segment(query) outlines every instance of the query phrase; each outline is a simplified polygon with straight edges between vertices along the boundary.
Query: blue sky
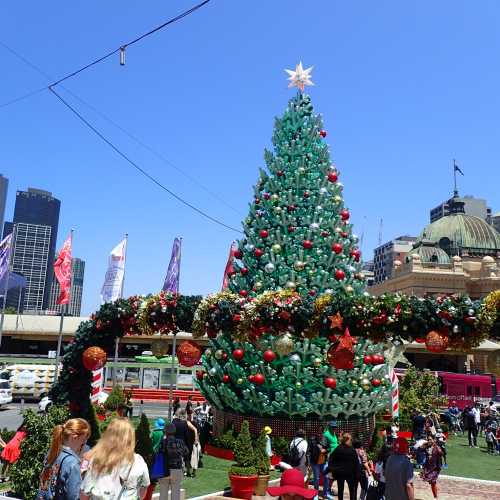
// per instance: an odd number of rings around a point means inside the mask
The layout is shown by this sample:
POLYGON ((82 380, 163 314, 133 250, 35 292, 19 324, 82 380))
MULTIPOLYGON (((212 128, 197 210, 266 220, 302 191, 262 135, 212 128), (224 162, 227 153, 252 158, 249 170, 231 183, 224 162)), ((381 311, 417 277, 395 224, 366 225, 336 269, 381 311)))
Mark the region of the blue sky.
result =
MULTIPOLYGON (((204 9, 128 49, 126 67, 120 67, 115 57, 66 82, 66 86, 225 200, 232 209, 130 139, 90 109, 62 91, 73 104, 137 162, 179 194, 211 214, 238 228, 246 212, 259 166, 263 166, 263 148, 270 145, 274 116, 282 113, 293 92, 287 89, 285 70, 302 60, 305 66, 314 65, 313 79, 317 85, 309 90, 317 112, 322 112, 333 156, 341 172, 345 197, 358 236, 364 231, 364 255, 369 258, 377 242, 379 219, 384 220, 383 239, 420 232, 428 220, 428 210, 452 193, 451 159, 456 158, 467 177, 459 178, 461 193, 487 198, 494 211, 499 211, 500 159, 500 4, 496 1, 371 1, 213 0, 204 9)), ((70 229, 75 228, 74 255, 87 260, 83 313, 96 309, 109 251, 127 231, 130 235, 125 294, 156 292, 162 285, 174 236, 184 237, 181 292, 205 294, 219 289, 230 243, 236 235, 203 219, 175 201, 140 175, 86 129, 47 91, 0 110, 0 172, 10 179, 7 219, 12 215, 16 190, 32 186, 52 191, 62 202, 58 247, 70 229)), ((195 4, 186 0, 135 2, 66 2, 55 0, 48 2, 3 2, 0 8, 0 39, 51 75, 62 76, 195 4)), ((44 78, 0 47, 0 104, 46 84, 44 78)))

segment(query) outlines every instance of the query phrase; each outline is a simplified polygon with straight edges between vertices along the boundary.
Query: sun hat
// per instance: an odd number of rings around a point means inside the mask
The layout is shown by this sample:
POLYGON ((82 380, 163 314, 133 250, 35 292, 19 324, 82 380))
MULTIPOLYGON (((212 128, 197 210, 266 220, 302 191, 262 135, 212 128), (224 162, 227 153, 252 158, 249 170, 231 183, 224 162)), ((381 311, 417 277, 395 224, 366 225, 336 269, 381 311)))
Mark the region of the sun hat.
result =
POLYGON ((408 441, 405 438, 401 437, 397 437, 393 444, 393 450, 395 453, 404 455, 408 453, 409 449, 408 441))
POLYGON ((270 487, 267 489, 267 493, 272 496, 278 497, 286 494, 297 495, 309 500, 314 498, 318 493, 318 491, 314 489, 310 489, 305 487, 304 475, 300 470, 291 468, 284 471, 281 477, 280 486, 274 487, 270 487))
POLYGON ((263 430, 265 434, 269 435, 270 434, 272 433, 272 428, 269 426, 265 426, 263 430))
POLYGON ((165 420, 162 418, 158 418, 154 423, 155 428, 158 429, 163 430, 165 426, 165 420))

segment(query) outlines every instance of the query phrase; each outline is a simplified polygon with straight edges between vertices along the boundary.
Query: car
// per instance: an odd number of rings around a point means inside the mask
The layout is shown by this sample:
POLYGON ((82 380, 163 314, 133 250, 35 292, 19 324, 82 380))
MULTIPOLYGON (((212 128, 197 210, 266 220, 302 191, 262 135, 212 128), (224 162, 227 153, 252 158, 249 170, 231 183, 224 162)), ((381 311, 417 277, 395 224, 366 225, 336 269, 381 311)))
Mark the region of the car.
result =
POLYGON ((0 380, 0 406, 2 405, 11 403, 13 399, 12 396, 12 391, 9 380, 0 380))

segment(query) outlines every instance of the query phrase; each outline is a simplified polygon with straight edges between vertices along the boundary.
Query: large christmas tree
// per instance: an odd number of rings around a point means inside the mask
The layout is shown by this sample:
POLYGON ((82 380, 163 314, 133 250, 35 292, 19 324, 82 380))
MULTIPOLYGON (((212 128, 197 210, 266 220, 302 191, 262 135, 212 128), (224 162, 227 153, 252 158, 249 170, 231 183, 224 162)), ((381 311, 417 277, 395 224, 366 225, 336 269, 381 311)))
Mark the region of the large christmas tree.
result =
POLYGON ((305 319, 307 306, 315 300, 315 307, 323 310, 335 299, 336 304, 363 293, 365 287, 360 267, 360 252, 349 220, 351 215, 344 205, 339 172, 331 160, 321 117, 314 112, 310 97, 303 93, 304 85, 310 84, 310 72, 299 65, 290 74, 291 85, 299 88, 297 95, 291 99, 283 116, 276 119, 273 136, 274 151, 265 151, 266 170, 261 170, 248 216, 243 225, 245 235, 234 254, 236 261, 229 285, 230 291, 206 299, 196 314, 202 330, 208 330, 212 345, 203 356, 204 371, 198 374, 200 389, 217 408, 248 415, 281 416, 288 418, 369 415, 387 403, 388 394, 387 365, 382 354, 384 346, 360 337, 355 339, 344 328, 341 306, 329 317, 327 325, 318 325, 318 332, 305 319), (228 308, 232 310, 232 324, 210 332, 210 318, 226 315, 228 308), (319 335, 320 328, 328 334, 319 335), (245 308, 241 316, 238 308, 245 308))

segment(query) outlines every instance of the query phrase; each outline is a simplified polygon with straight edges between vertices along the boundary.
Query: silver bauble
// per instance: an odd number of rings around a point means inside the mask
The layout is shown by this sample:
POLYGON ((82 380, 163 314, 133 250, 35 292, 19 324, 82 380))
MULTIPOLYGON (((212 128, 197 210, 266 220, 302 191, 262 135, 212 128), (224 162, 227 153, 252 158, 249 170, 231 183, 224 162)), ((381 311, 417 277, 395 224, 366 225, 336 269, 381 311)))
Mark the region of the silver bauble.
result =
POLYGON ((252 244, 249 243, 245 245, 245 250, 249 252, 251 252, 255 250, 255 246, 252 244))
POLYGON ((272 262, 268 262, 264 267, 265 272, 269 274, 275 271, 275 266, 272 262))
POLYGON ((289 359, 291 363, 295 364, 299 364, 301 363, 301 359, 300 355, 296 354, 292 354, 289 359))
POLYGON ((211 369, 210 367, 209 373, 211 376, 215 376, 217 373, 217 369, 213 367, 211 369))
POLYGON ((295 289, 296 287, 296 283, 292 281, 288 281, 286 284, 286 288, 289 289, 295 289))
POLYGON ((304 270, 306 264, 305 263, 305 262, 298 260, 299 261, 295 261, 294 265, 294 269, 299 272, 303 270, 304 270))
POLYGON ((319 230, 320 226, 319 223, 315 222, 313 223, 311 223, 309 227, 312 231, 316 231, 319 230))

